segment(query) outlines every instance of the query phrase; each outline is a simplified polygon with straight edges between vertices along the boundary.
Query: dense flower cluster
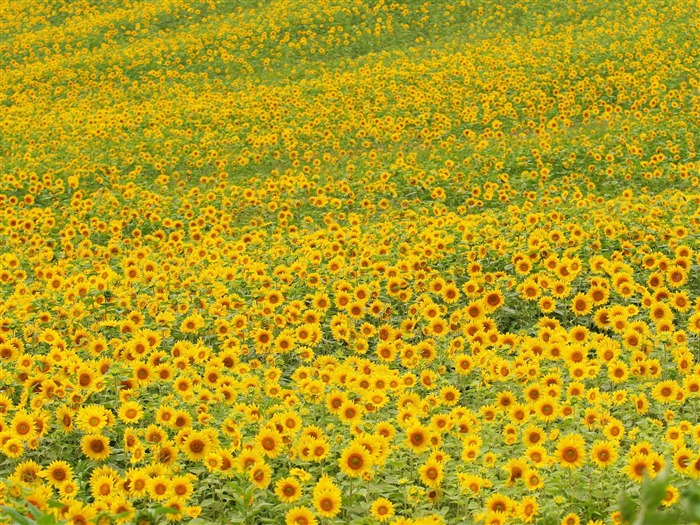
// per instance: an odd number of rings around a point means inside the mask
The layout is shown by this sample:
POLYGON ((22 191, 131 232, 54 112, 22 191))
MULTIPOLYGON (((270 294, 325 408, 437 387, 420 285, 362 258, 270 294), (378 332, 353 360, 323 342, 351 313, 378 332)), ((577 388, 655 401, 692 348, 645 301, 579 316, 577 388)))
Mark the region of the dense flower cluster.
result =
POLYGON ((147 512, 165 521, 303 525, 352 523, 427 524, 454 523, 616 523, 618 492, 669 468, 671 482, 662 505, 674 506, 682 488, 700 477, 700 195, 695 145, 700 118, 699 63, 693 2, 582 1, 462 2, 277 1, 14 2, 7 9, 0 59, 4 74, 0 96, 0 436, 0 503, 26 512, 23 502, 76 525, 98 522, 104 515, 126 524, 147 512))

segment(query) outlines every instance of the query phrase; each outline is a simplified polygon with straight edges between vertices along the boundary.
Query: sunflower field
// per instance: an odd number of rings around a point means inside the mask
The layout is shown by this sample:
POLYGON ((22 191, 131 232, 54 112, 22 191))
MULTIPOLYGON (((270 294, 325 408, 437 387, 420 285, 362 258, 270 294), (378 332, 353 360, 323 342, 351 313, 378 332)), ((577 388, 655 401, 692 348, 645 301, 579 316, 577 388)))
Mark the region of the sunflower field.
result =
POLYGON ((88 524, 397 525, 483 524, 596 525, 632 522, 622 491, 638 499, 660 524, 689 520, 700 501, 683 497, 700 479, 700 159, 700 5, 687 0, 267 0, 5 0, 0 14, 0 523, 26 525, 88 524))

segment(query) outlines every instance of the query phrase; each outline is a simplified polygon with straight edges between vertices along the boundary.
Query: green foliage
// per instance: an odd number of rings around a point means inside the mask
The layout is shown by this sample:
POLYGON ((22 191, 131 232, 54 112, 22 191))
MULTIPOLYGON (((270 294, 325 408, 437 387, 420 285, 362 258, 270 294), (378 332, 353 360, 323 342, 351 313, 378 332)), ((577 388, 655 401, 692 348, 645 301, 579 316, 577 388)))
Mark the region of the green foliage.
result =
POLYGON ((700 486, 696 483, 687 486, 681 491, 680 504, 675 506, 671 509, 666 509, 662 504, 666 496, 669 485, 669 470, 665 469, 653 479, 646 475, 637 498, 633 497, 629 492, 623 491, 620 498, 620 510, 624 523, 632 525, 677 525, 700 522, 700 486))

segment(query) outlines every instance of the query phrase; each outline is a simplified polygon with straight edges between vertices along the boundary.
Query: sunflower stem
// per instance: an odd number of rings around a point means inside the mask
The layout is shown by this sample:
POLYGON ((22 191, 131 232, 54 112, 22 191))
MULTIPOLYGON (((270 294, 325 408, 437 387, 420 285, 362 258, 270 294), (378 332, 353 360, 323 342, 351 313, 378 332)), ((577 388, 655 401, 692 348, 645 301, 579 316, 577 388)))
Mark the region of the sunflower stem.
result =
POLYGON ((662 376, 662 380, 666 379, 665 378, 665 371, 667 367, 667 359, 666 344, 662 344, 663 350, 663 359, 662 376))
MULTIPOLYGON (((588 494, 593 495, 593 476, 592 472, 590 473, 589 474, 589 487, 588 494)), ((589 505, 587 509, 588 513, 588 517, 590 521, 592 518, 591 512, 591 508, 589 505)))
POLYGON ((243 497, 243 505, 244 523, 247 525, 248 523, 248 502, 245 491, 242 497, 243 497))
POLYGON ((603 474, 602 472, 600 478, 601 498, 604 502, 605 500, 605 483, 604 474, 605 470, 603 470, 603 474))

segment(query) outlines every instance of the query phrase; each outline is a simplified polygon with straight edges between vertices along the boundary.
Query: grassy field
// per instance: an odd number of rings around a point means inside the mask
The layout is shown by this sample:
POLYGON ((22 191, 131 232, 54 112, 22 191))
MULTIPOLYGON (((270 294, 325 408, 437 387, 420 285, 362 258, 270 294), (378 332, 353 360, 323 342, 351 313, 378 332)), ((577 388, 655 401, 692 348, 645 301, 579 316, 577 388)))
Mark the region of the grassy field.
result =
POLYGON ((335 525, 519 524, 564 525, 692 522, 700 518, 700 361, 700 173, 696 150, 700 125, 700 7, 693 1, 649 0, 398 1, 104 0, 5 0, 0 12, 0 522, 26 525, 136 523, 335 525))

